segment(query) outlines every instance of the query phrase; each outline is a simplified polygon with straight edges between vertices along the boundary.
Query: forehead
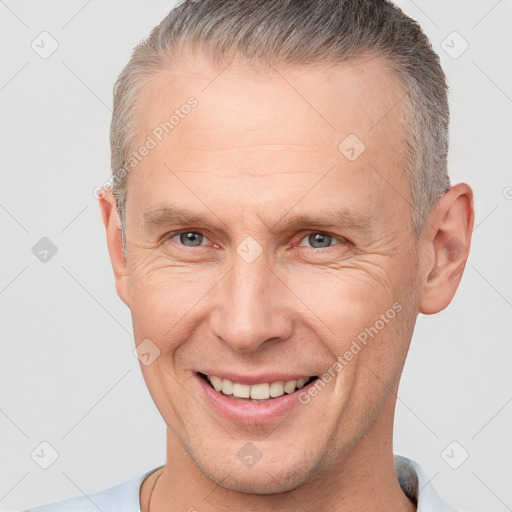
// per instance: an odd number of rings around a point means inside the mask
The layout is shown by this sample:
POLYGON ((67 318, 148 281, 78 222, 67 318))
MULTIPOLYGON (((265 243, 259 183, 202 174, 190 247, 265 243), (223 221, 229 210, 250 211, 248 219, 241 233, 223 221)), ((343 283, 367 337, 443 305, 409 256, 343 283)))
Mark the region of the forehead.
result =
POLYGON ((332 66, 277 68, 265 71, 257 71, 236 62, 223 69, 213 69, 198 59, 187 63, 187 71, 178 73, 161 72, 144 88, 138 102, 139 146, 149 137, 155 140, 155 146, 130 175, 130 182, 137 183, 137 194, 154 199, 168 187, 168 198, 176 188, 176 177, 181 173, 203 194, 210 193, 213 186, 221 196, 223 191, 232 195, 242 193, 245 181, 257 192, 261 207, 267 201, 277 199, 272 190, 288 191, 295 196, 323 176, 329 176, 324 182, 328 189, 354 187, 367 191, 358 199, 374 201, 374 195, 390 193, 408 196, 408 190, 404 186, 405 143, 403 133, 401 100, 404 94, 394 75, 381 59, 349 62, 332 66), (198 104, 193 109, 181 109, 192 96, 198 104), (168 122, 174 112, 176 121, 171 128, 168 122))
POLYGON ((196 128, 203 126, 210 131, 213 120, 217 129, 212 132, 212 136, 226 128, 239 132, 259 131, 256 136, 271 139, 277 143, 281 141, 296 141, 299 134, 310 138, 313 143, 338 139, 347 133, 356 133, 370 142, 373 137, 380 138, 384 135, 401 137, 401 99, 404 93, 395 76, 383 59, 377 58, 353 61, 329 66, 299 66, 282 68, 268 67, 261 69, 236 61, 221 69, 212 69, 201 57, 197 57, 184 68, 180 66, 176 71, 164 71, 154 76, 138 98, 138 123, 147 134, 154 126, 164 120, 192 96, 196 98, 200 108, 194 110, 193 122, 196 128))

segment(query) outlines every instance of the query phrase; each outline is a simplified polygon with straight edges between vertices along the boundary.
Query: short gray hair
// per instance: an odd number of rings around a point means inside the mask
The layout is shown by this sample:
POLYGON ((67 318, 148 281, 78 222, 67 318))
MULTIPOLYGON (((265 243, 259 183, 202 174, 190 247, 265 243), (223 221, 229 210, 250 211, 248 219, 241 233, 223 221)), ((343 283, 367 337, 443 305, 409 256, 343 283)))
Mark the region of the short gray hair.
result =
POLYGON ((236 57, 245 57, 255 64, 270 65, 274 67, 328 65, 366 57, 382 57, 398 78, 404 93, 401 101, 407 150, 406 169, 411 191, 411 217, 413 232, 417 237, 422 232, 432 207, 450 187, 447 166, 449 110, 446 79, 438 57, 419 25, 388 0, 185 0, 178 3, 145 40, 135 47, 130 60, 119 76, 114 87, 113 116, 111 126, 111 160, 113 176, 113 191, 121 221, 124 248, 127 177, 130 170, 129 161, 134 142, 141 134, 137 124, 137 109, 138 99, 146 84, 163 70, 178 70, 186 51, 197 52, 215 68, 221 69, 236 57))

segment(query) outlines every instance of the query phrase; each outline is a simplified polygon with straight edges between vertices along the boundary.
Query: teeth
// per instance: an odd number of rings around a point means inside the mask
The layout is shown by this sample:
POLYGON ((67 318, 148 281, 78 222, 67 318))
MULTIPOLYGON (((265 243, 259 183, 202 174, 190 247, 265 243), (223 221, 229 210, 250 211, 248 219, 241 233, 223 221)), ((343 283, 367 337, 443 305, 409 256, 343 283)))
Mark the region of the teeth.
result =
POLYGON ((284 393, 284 382, 277 381, 270 384, 270 389, 269 391, 270 397, 279 397, 283 395, 284 393))
POLYGON ((237 383, 233 383, 233 396, 243 398, 249 398, 250 396, 251 386, 243 384, 237 383))
POLYGON ((303 377, 305 378, 298 379, 296 384, 298 389, 300 389, 304 386, 308 379, 309 378, 303 377))
POLYGON ((309 379, 309 377, 304 377, 297 380, 291 380, 286 382, 280 381, 250 385, 233 382, 228 379, 222 379, 216 376, 207 376, 208 381, 212 384, 216 391, 221 392, 225 395, 233 395, 234 397, 258 400, 266 400, 270 398, 275 398, 283 395, 292 393, 297 389, 302 388, 309 379))
POLYGON ((270 385, 267 383, 261 383, 263 384, 258 384, 250 386, 250 397, 253 399, 268 399, 270 395, 269 394, 270 385))
POLYGON ((211 383, 217 391, 221 391, 222 389, 222 379, 216 376, 211 376, 209 379, 211 383))
POLYGON ((294 392, 296 387, 296 380, 290 380, 292 381, 287 381, 284 385, 284 392, 288 394, 294 392))
POLYGON ((228 379, 223 379, 222 382, 222 393, 226 395, 230 395, 233 394, 233 382, 228 379))

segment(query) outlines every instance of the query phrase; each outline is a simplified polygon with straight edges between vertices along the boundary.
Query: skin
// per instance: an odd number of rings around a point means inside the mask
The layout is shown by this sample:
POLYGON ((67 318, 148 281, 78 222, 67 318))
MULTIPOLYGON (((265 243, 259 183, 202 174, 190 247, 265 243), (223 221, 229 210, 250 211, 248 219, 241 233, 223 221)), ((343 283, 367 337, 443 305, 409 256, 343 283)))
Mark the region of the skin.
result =
POLYGON ((131 310, 136 344, 149 338, 161 352, 152 364, 140 366, 152 397, 167 425, 167 458, 165 467, 146 478, 139 495, 145 512, 156 477, 150 511, 196 509, 202 512, 226 510, 290 511, 303 510, 371 511, 413 511, 416 507, 403 494, 395 474, 392 441, 394 411, 399 380, 418 313, 433 314, 448 306, 459 284, 468 254, 474 217, 472 191, 466 183, 453 186, 433 208, 422 235, 416 240, 411 227, 410 189, 404 171, 405 144, 400 121, 403 92, 384 62, 378 59, 313 69, 301 67, 258 74, 236 61, 220 74, 196 56, 179 76, 161 72, 143 92, 139 119, 141 141, 191 95, 199 105, 129 173, 126 219, 127 263, 122 255, 120 222, 111 191, 105 188, 100 205, 119 296, 131 310), (319 376, 331 367, 337 355, 345 353, 359 333, 373 324, 396 302, 402 309, 308 404, 295 407, 280 422, 248 425, 228 421, 211 410, 193 374, 201 366, 246 372, 280 371, 319 376), (282 223, 285 214, 325 215, 342 206, 358 213, 361 219, 330 230, 314 223, 296 228, 282 223), (146 209, 182 206, 208 217, 206 223, 188 225, 170 223, 149 227, 143 224, 146 209), (348 134, 356 134, 367 147, 352 163, 337 148, 348 134), (249 235, 259 243, 263 253, 249 264, 235 250, 249 235), (236 454, 250 440, 264 456, 253 467, 245 467, 236 454), (198 232, 200 247, 169 233, 180 230, 198 232), (313 237, 316 233, 330 235, 319 244, 313 237))

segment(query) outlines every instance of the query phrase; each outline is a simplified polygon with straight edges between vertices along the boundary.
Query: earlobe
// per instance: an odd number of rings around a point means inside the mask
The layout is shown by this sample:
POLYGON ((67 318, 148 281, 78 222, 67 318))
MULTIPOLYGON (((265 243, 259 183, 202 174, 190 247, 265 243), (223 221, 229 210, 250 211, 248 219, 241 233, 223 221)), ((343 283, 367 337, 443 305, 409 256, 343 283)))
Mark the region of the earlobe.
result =
POLYGON ((104 186, 101 190, 99 202, 101 215, 106 232, 108 249, 115 278, 116 288, 118 295, 129 308, 128 274, 126 261, 123 253, 121 233, 121 225, 119 216, 116 207, 116 202, 111 189, 104 186))
POLYGON ((421 288, 419 311, 424 314, 434 314, 446 308, 451 301, 461 280, 469 252, 474 220, 473 193, 471 189, 467 184, 462 183, 451 187, 439 201, 429 220, 429 238, 422 241, 431 257, 423 270, 424 279, 421 288))

